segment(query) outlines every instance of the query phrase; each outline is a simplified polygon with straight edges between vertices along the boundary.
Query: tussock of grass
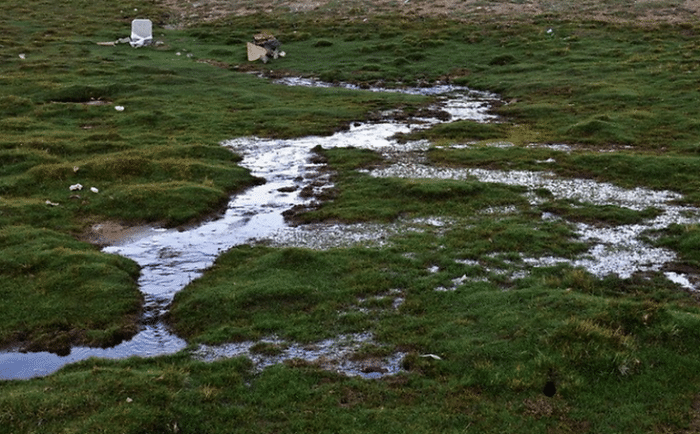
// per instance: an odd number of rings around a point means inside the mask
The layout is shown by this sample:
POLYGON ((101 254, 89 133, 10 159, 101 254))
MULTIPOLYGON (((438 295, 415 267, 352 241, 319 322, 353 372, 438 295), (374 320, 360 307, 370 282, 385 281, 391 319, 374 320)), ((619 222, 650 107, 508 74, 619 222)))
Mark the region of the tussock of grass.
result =
POLYGON ((254 339, 269 334, 300 341, 311 341, 332 337, 340 333, 360 333, 368 325, 364 319, 359 322, 339 318, 338 313, 345 306, 355 303, 357 297, 380 293, 390 289, 373 263, 376 255, 370 252, 341 252, 331 255, 300 249, 240 248, 234 249, 218 260, 216 266, 222 272, 212 274, 212 281, 200 280, 188 290, 178 294, 176 303, 169 316, 178 332, 195 340, 213 343, 227 340, 226 335, 235 329, 235 339, 254 339), (197 288, 216 288, 213 293, 197 288), (363 275, 357 275, 352 271, 362 269, 363 275))
POLYGON ((335 184, 339 193, 333 200, 325 203, 317 210, 301 215, 300 221, 336 220, 351 222, 379 220, 380 221, 391 221, 401 216, 429 216, 468 215, 480 209, 493 206, 524 205, 526 201, 520 196, 521 188, 513 187, 488 185, 476 182, 462 182, 446 180, 407 180, 387 178, 374 178, 368 175, 355 172, 353 168, 367 167, 376 161, 377 156, 365 150, 351 149, 315 150, 328 159, 329 167, 341 169, 335 184))
POLYGON ((139 313, 141 296, 136 286, 136 279, 139 273, 138 267, 130 261, 117 256, 100 254, 94 247, 59 232, 27 226, 13 225, 0 229, 0 244, 2 252, 0 266, 3 282, 0 308, 5 312, 0 328, 0 344, 5 345, 19 342, 32 348, 66 352, 74 344, 113 345, 136 332, 132 321, 139 313))
MULTIPOLYGON (((159 221, 174 225, 202 218, 220 208, 229 194, 258 182, 236 164, 241 160, 217 144, 235 136, 295 137, 331 133, 348 123, 397 106, 410 113, 429 98, 333 90, 283 87, 241 72, 309 74, 327 80, 396 86, 441 80, 501 93, 506 103, 494 110, 503 117, 497 126, 460 122, 423 131, 419 135, 439 144, 502 140, 516 143, 512 148, 433 149, 430 164, 541 171, 540 160, 557 160, 547 169, 568 177, 592 177, 622 185, 681 191, 688 203, 698 204, 698 153, 697 30, 693 24, 659 26, 562 20, 564 12, 512 22, 455 22, 442 18, 366 14, 366 4, 358 4, 347 17, 303 12, 232 17, 180 30, 165 30, 171 15, 159 2, 130 6, 73 0, 65 3, 7 0, 0 8, 0 232, 0 344, 23 341, 64 353, 72 343, 110 345, 132 333, 142 298, 133 283, 139 272, 135 263, 100 252, 70 236, 100 218, 159 221), (289 55, 263 66, 247 63, 243 45, 265 22, 289 55), (127 36, 132 18, 152 17, 161 46, 135 50, 128 46, 102 47, 94 43, 127 36), (523 147, 531 141, 587 145, 572 153, 523 147), (67 190, 76 182, 101 189, 96 195, 67 190), (625 152, 597 153, 612 146, 625 152)), ((700 314, 695 297, 680 291, 660 273, 601 279, 566 265, 539 268, 521 279, 512 278, 524 256, 572 256, 585 250, 565 223, 540 221, 542 210, 597 224, 630 224, 656 214, 552 200, 533 210, 516 188, 456 181, 376 179, 355 170, 380 163, 375 153, 353 149, 318 150, 338 172, 333 200, 299 218, 309 221, 393 221, 400 217, 441 217, 461 224, 399 235, 383 248, 351 248, 325 251, 240 246, 221 256, 212 269, 177 296, 168 321, 192 342, 229 342, 274 335, 306 343, 343 333, 371 331, 380 345, 360 351, 358 358, 407 351, 402 374, 375 382, 348 378, 299 362, 254 373, 250 361, 240 358, 207 364, 191 360, 187 354, 121 361, 87 360, 46 378, 0 383, 0 426, 11 432, 231 432, 371 432, 681 432, 698 426, 700 314), (489 214, 484 210, 506 206, 519 213, 489 214), (541 391, 548 381, 557 386, 551 399, 541 391), (395 308, 387 293, 399 293, 404 301, 395 308)), ((697 227, 675 226, 661 232, 656 242, 679 252, 682 268, 697 269, 697 227)), ((279 349, 258 344, 258 354, 273 354, 279 349)))
POLYGON ((591 224, 614 225, 628 225, 640 223, 645 220, 654 218, 660 214, 659 210, 652 208, 648 208, 642 211, 636 211, 625 208, 609 205, 594 205, 577 203, 577 201, 556 201, 539 206, 542 210, 553 213, 570 221, 577 221, 591 224))
POLYGON ((663 235, 658 241, 658 244, 666 247, 673 248, 678 251, 682 259, 692 266, 697 267, 700 263, 700 227, 696 224, 687 226, 677 225, 673 225, 666 230, 663 235))

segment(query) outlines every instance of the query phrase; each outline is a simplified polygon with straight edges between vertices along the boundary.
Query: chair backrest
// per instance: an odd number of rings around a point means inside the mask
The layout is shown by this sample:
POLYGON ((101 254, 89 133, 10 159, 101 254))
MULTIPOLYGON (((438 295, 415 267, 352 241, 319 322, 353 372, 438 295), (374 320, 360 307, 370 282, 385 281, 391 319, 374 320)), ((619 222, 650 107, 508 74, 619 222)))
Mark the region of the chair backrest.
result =
POLYGON ((150 44, 152 40, 152 24, 151 20, 147 19, 134 19, 132 22, 131 36, 131 40, 130 44, 135 47, 146 45, 150 44))

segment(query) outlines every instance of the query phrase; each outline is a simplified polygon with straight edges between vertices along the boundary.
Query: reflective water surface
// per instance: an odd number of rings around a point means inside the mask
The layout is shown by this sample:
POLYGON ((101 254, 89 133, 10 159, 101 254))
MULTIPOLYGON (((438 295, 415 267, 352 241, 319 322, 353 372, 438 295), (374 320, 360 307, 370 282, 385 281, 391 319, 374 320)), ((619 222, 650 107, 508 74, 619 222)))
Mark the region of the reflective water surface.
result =
MULTIPOLYGON (((92 357, 121 358, 132 356, 153 356, 178 352, 187 344, 170 332, 160 320, 176 293, 202 274, 221 253, 237 245, 263 242, 275 246, 296 246, 321 249, 358 243, 382 244, 393 235, 407 231, 449 225, 449 221, 438 219, 417 219, 386 224, 317 224, 292 227, 284 222, 283 212, 297 205, 306 205, 311 199, 299 193, 305 188, 328 188, 330 184, 310 157, 312 147, 352 147, 377 150, 396 163, 386 168, 370 171, 371 176, 388 177, 466 179, 526 186, 528 199, 534 204, 539 200, 534 190, 545 188, 556 197, 603 205, 611 204, 637 210, 653 206, 663 211, 660 216, 644 223, 601 228, 579 223, 574 225, 581 240, 591 244, 590 250, 574 260, 551 257, 521 259, 523 269, 511 275, 513 279, 526 276, 527 268, 566 262, 583 267, 599 277, 614 273, 624 278, 638 271, 657 271, 676 258, 674 252, 648 245, 641 235, 646 230, 663 228, 673 223, 685 224, 700 222, 700 209, 673 205, 681 196, 674 192, 622 188, 589 180, 562 179, 547 171, 532 172, 442 168, 425 165, 414 156, 429 148, 428 142, 397 143, 391 136, 443 122, 437 119, 356 123, 347 130, 325 137, 307 137, 288 140, 247 137, 232 139, 221 144, 244 156, 240 164, 267 182, 232 197, 224 214, 216 219, 186 230, 147 228, 121 243, 104 248, 105 252, 130 257, 142 267, 139 285, 147 300, 142 329, 133 339, 109 349, 75 347, 65 358, 49 353, 0 352, 0 379, 17 379, 50 374, 66 364, 92 357)), ((200 346, 192 356, 205 360, 244 355, 251 358, 259 369, 292 358, 300 358, 346 374, 373 378, 398 372, 402 354, 398 353, 381 360, 350 362, 349 353, 363 343, 371 342, 372 335, 348 336, 304 346, 271 338, 264 341, 281 347, 280 355, 264 356, 250 351, 253 341, 216 347, 200 346)), ((431 88, 402 89, 406 93, 442 95, 438 108, 450 114, 450 120, 467 119, 484 122, 496 119, 489 112, 490 104, 497 99, 495 95, 452 86, 439 86, 431 88)), ((667 277, 683 288, 695 290, 697 277, 668 272, 667 277)), ((330 86, 326 83, 305 79, 287 78, 279 81, 280 85, 330 86)), ((450 288, 438 287, 438 291, 453 291, 470 279, 465 275, 456 275, 450 288)), ((479 266, 478 262, 455 260, 467 267, 479 266)), ((493 214, 517 212, 512 209, 490 210, 493 214)), ((556 150, 568 151, 566 144, 556 150)), ((541 164, 557 164, 548 160, 541 164)))
MULTIPOLYGON (((391 136, 399 132, 409 132, 412 128, 406 123, 388 121, 383 122, 356 124, 349 129, 327 137, 309 137, 291 140, 278 140, 249 137, 233 139, 221 144, 244 156, 241 165, 251 170, 252 174, 265 179, 266 183, 252 188, 231 198, 226 211, 221 217, 184 231, 172 229, 148 228, 121 243, 104 248, 104 252, 122 255, 136 261, 142 268, 139 286, 146 299, 146 311, 141 331, 129 341, 109 349, 74 347, 67 357, 46 352, 24 353, 8 351, 0 353, 0 379, 15 379, 46 375, 69 363, 93 357, 122 358, 133 356, 151 356, 174 353, 184 348, 187 344, 169 331, 159 318, 167 309, 175 294, 212 265, 218 255, 234 246, 262 239, 274 238, 280 230, 293 230, 286 225, 282 213, 296 205, 302 205, 309 201, 298 193, 308 184, 307 176, 319 166, 309 161, 312 148, 319 145, 326 148, 352 146, 376 149, 389 148, 395 144, 391 136)), ((495 99, 495 95, 452 86, 400 90, 414 94, 449 94, 440 105, 440 109, 453 113, 453 119, 465 119, 486 120, 494 117, 488 113, 489 102, 495 99)), ((279 85, 311 85, 326 86, 321 82, 298 79, 280 80, 279 85)), ((440 122, 436 119, 421 119, 413 128, 440 122)))

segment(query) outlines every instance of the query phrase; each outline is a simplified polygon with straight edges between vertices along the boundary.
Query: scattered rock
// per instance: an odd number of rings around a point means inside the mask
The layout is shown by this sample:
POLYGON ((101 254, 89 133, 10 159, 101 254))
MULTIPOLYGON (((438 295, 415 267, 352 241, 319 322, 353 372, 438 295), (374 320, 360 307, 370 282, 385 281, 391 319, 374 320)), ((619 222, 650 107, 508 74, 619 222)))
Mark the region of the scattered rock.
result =
POLYGON ((259 59, 266 63, 268 62, 270 58, 276 59, 279 57, 284 57, 286 53, 278 50, 281 44, 272 34, 265 32, 257 34, 252 38, 254 39, 253 43, 247 41, 247 52, 249 61, 255 61, 259 59))

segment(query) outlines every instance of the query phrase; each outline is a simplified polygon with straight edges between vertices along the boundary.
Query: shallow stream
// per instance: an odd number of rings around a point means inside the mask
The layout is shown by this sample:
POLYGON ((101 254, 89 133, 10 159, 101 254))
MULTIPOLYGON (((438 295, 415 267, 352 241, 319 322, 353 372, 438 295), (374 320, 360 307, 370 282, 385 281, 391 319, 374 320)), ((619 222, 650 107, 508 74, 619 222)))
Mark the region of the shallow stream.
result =
MULTIPOLYGON (((175 294, 210 267, 221 253, 235 246, 259 240, 273 238, 280 230, 293 231, 284 221, 283 212, 297 205, 304 205, 310 200, 299 194, 312 181, 318 183, 317 164, 310 161, 311 149, 319 145, 325 148, 354 146, 375 149, 389 148, 395 144, 390 137, 399 132, 408 133, 412 128, 406 123, 388 120, 383 122, 356 124, 348 130, 326 137, 308 137, 291 140, 277 140, 249 137, 230 140, 222 144, 243 156, 241 166, 251 169, 252 175, 266 179, 266 183, 249 189, 245 192, 232 197, 224 214, 216 219, 186 230, 147 228, 120 243, 104 248, 104 252, 122 255, 136 261, 142 268, 139 286, 145 297, 145 313, 142 323, 142 330, 130 340, 111 348, 73 347, 69 356, 60 356, 47 352, 0 352, 0 379, 19 379, 50 374, 64 365, 92 357, 109 358, 144 357, 175 353, 185 348, 186 342, 170 332, 160 318, 166 311, 175 294)), ((454 98, 444 100, 440 108, 453 114, 453 119, 467 119, 484 120, 492 117, 487 112, 494 95, 451 86, 403 90, 413 94, 451 94, 454 98)), ((298 79, 285 79, 279 85, 325 86, 324 83, 298 79)), ((370 337, 363 335, 352 339, 345 337, 346 347, 367 343, 370 337)), ((413 119, 414 126, 438 123, 437 119, 413 119)), ((327 343, 319 343, 318 348, 327 348, 337 355, 341 350, 327 343)), ((292 352, 290 357, 300 357, 302 351, 292 352)), ((240 352, 248 352, 242 344, 240 352)))
MULTIPOLYGON (((548 188, 555 197, 565 197, 598 204, 612 204, 637 209, 653 206, 663 210, 662 216, 643 224, 601 229, 581 224, 576 226, 582 239, 593 244, 589 253, 572 261, 561 258, 522 258, 528 268, 566 261, 585 267, 598 276, 615 273, 625 278, 637 271, 656 270, 676 258, 673 252, 648 246, 640 238, 645 229, 665 227, 672 223, 692 223, 700 221, 700 210, 671 205, 680 195, 641 189, 627 190, 586 180, 563 180, 547 172, 505 172, 476 169, 447 169, 431 167, 409 159, 403 162, 402 155, 427 150, 427 142, 398 143, 391 136, 443 122, 430 118, 355 124, 348 129, 330 136, 284 140, 249 137, 233 139, 222 144, 243 156, 240 164, 267 182, 232 197, 224 214, 216 219, 186 230, 147 228, 123 242, 106 247, 104 251, 134 259, 142 268, 139 284, 147 302, 141 331, 130 340, 109 349, 74 347, 68 357, 47 353, 0 352, 0 379, 21 379, 50 374, 66 364, 92 357, 108 358, 145 357, 174 353, 185 348, 186 342, 170 332, 161 320, 175 294, 210 267, 221 253, 237 245, 265 241, 272 245, 321 248, 358 243, 381 243, 392 235, 408 230, 420 230, 421 226, 450 224, 436 219, 418 220, 382 225, 365 224, 351 225, 316 224, 291 227, 284 222, 283 212, 297 205, 308 205, 312 199, 300 192, 305 189, 330 187, 330 183, 312 160, 312 148, 354 147, 377 150, 397 163, 385 169, 372 171, 371 176, 450 178, 456 179, 475 178, 481 181, 523 185, 531 189, 548 188)), ((402 354, 398 353, 382 360, 359 363, 349 362, 348 352, 373 340, 371 334, 347 336, 303 347, 269 338, 266 342, 286 348, 282 354, 268 358, 250 353, 251 343, 230 344, 218 347, 202 346, 192 352, 193 356, 204 360, 243 355, 250 357, 259 369, 286 359, 299 358, 310 361, 325 360, 328 369, 369 378, 393 374, 399 370, 402 354)), ((495 95, 452 86, 402 90, 409 93, 439 95, 441 99, 436 109, 449 113, 450 120, 467 119, 483 122, 494 119, 489 113, 490 104, 497 99, 495 95)), ((328 86, 324 83, 301 79, 284 79, 280 85, 328 86)), ((669 279, 690 289, 696 289, 691 278, 668 272, 669 279)), ((435 290, 450 290, 465 282, 466 276, 454 276, 455 287, 435 290)))

